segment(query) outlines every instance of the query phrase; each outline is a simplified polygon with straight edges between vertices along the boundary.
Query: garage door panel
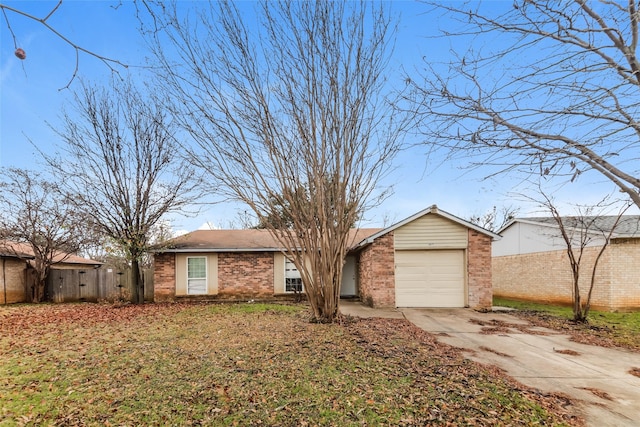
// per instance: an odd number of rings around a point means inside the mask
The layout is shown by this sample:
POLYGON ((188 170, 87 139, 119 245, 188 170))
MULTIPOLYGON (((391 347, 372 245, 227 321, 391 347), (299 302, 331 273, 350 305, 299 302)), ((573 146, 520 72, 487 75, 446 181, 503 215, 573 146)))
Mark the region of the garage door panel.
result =
POLYGON ((396 305, 400 307, 461 307, 465 306, 464 254, 462 250, 426 250, 422 251, 396 251, 396 305))

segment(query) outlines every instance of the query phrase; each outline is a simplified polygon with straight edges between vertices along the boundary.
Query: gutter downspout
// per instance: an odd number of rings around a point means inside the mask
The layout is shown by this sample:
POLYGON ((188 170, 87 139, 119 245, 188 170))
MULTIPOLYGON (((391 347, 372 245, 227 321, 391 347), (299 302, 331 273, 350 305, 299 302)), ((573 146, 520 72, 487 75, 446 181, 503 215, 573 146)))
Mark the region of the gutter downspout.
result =
POLYGON ((3 263, 3 269, 2 267, 3 273, 3 279, 4 297, 4 305, 7 305, 7 298, 6 279, 6 258, 3 257, 2 259, 3 263))

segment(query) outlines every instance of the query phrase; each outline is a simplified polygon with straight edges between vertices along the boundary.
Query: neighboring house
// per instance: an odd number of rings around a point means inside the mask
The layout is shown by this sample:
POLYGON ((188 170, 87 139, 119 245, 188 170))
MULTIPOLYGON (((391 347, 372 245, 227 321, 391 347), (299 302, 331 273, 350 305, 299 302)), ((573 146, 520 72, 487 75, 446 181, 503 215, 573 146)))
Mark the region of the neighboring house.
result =
MULTIPOLYGON (((34 279, 32 263, 35 258, 31 246, 23 243, 9 242, 0 242, 0 304, 23 302, 31 301, 31 288, 34 283, 34 279)), ((54 257, 54 263, 51 270, 60 270, 98 268, 103 264, 97 261, 80 257, 72 254, 61 253, 54 257)))
MULTIPOLYGON (((345 260, 341 292, 341 297, 357 297, 367 304, 378 307, 470 307, 487 310, 492 305, 491 278, 491 242, 497 235, 439 209, 435 205, 385 229, 354 229, 350 237, 350 249, 345 260)), ((199 230, 171 240, 165 247, 154 254, 154 285, 156 302, 196 297, 223 299, 264 299, 281 297, 302 289, 300 277, 294 265, 287 258, 268 230, 199 230)))
MULTIPOLYGON (((511 221, 497 232, 503 237, 493 243, 493 295, 507 298, 565 304, 570 304, 572 300, 572 286, 573 280, 565 242, 554 219, 550 217, 518 218, 511 221)), ((615 229, 609 246, 603 254, 598 264, 594 289, 591 302, 593 307, 610 310, 640 308, 640 216, 623 216, 615 229)), ((595 220, 587 237, 588 244, 584 252, 581 267, 580 288, 583 302, 587 295, 594 261, 604 242, 603 232, 606 236, 616 220, 617 216, 603 216, 596 218, 584 218, 588 221, 595 220)), ((575 217, 567 217, 562 221, 569 234, 582 230, 575 217)))
POLYGON ((27 261, 34 258, 33 255, 23 252, 11 250, 0 245, 0 304, 4 304, 22 302, 26 300, 28 285, 27 267, 28 267, 27 261))

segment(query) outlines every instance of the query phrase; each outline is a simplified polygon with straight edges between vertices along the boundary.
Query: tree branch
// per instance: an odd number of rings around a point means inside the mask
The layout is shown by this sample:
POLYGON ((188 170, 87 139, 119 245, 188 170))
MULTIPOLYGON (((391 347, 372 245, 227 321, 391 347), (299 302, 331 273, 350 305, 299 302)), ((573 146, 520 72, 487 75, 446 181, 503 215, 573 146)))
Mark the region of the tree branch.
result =
POLYGON ((119 66, 127 69, 128 65, 118 60, 101 55, 74 42, 65 36, 47 22, 50 17, 59 9, 63 1, 59 0, 55 7, 43 18, 38 17, 22 10, 0 3, 0 9, 2 9, 8 27, 14 39, 14 47, 18 48, 15 35, 10 25, 8 17, 6 13, 8 11, 22 16, 37 22, 44 26, 48 30, 74 49, 76 53, 76 58, 74 71, 68 83, 58 90, 63 90, 69 88, 74 79, 76 78, 79 67, 79 56, 80 52, 84 53, 101 61, 113 72, 118 72, 115 66, 119 66))

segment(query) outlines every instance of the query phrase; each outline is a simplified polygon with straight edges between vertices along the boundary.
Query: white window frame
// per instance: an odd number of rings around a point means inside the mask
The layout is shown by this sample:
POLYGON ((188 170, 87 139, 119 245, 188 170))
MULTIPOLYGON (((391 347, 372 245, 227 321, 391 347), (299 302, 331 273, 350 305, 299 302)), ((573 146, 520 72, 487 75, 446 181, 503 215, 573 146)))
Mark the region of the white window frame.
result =
POLYGON ((284 259, 284 293, 294 293, 298 292, 300 293, 304 292, 304 285, 303 285, 300 272, 296 268, 294 263, 289 258, 285 256, 284 259), (297 290, 293 289, 294 286, 300 288, 297 290))
POLYGON ((188 295, 206 295, 208 287, 208 261, 206 256, 190 256, 186 258, 186 286, 188 295), (199 259, 204 260, 204 277, 189 277, 189 261, 192 259, 199 259), (190 285, 192 281, 204 281, 204 286, 202 290, 192 291, 191 287, 190 285))

